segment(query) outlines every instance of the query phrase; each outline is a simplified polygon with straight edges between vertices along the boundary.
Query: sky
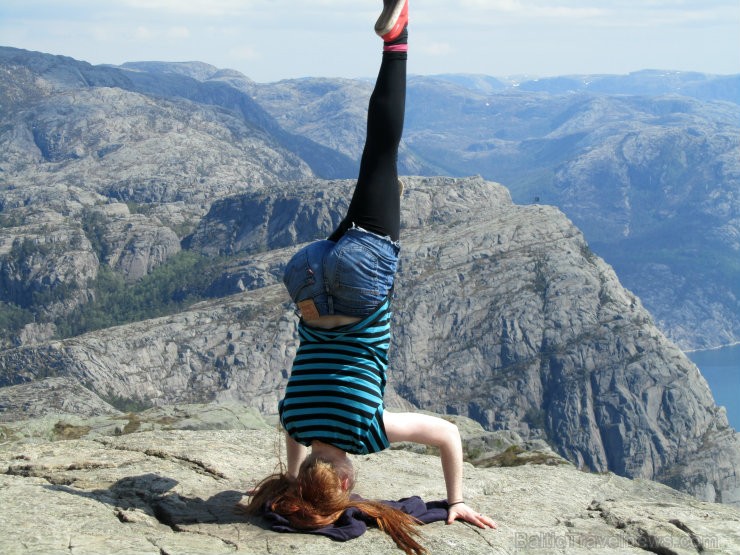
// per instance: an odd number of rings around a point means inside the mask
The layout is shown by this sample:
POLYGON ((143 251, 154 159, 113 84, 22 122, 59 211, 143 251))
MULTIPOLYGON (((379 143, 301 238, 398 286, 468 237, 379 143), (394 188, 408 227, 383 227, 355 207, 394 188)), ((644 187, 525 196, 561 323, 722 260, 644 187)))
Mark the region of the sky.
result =
MULTIPOLYGON (((0 45, 69 56, 95 64, 119 64, 129 61, 199 61, 239 71, 260 83, 310 76, 361 78, 375 75, 381 44, 372 29, 382 3, 378 0, 102 0, 90 1, 28 0, 0 0, 0 45)), ((501 77, 588 74, 623 74, 644 69, 655 69, 726 74, 740 74, 740 0, 610 0, 601 2, 578 0, 410 0, 410 74, 471 73, 501 77)))

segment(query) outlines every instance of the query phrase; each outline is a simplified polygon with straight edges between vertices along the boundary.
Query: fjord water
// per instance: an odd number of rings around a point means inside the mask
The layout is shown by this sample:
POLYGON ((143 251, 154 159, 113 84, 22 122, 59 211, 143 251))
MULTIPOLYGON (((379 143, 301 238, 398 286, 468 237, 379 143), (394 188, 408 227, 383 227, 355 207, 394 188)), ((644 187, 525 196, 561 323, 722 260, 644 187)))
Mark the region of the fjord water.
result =
POLYGON ((732 346, 710 350, 690 352, 686 354, 697 366, 707 381, 717 404, 726 407, 729 421, 736 431, 740 431, 740 344, 732 346))

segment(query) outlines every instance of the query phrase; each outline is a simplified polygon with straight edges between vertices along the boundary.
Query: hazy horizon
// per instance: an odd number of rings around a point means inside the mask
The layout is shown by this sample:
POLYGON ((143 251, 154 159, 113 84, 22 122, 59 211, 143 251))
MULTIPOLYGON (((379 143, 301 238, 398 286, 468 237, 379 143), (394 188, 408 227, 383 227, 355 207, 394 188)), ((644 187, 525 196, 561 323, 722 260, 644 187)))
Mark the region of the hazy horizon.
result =
MULTIPOLYGON (((58 3, 47 0, 5 0, 0 7, 0 44, 13 47, 71 57, 94 64, 119 65, 134 61, 203 62, 222 69, 234 69, 260 83, 311 76, 359 78, 375 75, 381 43, 371 30, 381 4, 376 0, 306 2, 302 0, 114 0, 104 3, 81 0, 58 3)), ((413 0, 411 7, 409 73, 418 75, 471 74, 499 77, 518 76, 542 77, 605 74, 623 75, 647 69, 729 75, 740 74, 740 4, 734 0, 701 1, 657 0, 646 3, 629 0, 595 3, 578 0, 562 0, 556 4, 542 0, 413 0)))

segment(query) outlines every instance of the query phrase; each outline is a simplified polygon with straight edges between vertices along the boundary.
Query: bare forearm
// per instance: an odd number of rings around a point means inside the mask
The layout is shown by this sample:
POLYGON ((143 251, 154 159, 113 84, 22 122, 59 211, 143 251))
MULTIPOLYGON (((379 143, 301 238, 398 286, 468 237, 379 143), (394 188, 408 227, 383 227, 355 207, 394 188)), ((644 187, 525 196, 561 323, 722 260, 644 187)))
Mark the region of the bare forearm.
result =
POLYGON ((447 523, 450 524, 457 519, 461 519, 471 523, 481 528, 496 528, 496 524, 492 519, 473 510, 464 501, 462 485, 463 469, 463 462, 462 443, 458 429, 454 425, 454 432, 450 431, 445 440, 440 446, 443 472, 447 490, 447 500, 449 505, 447 523))
POLYGON ((388 438, 391 442, 402 441, 411 441, 439 447, 447 495, 449 506, 447 523, 451 523, 458 519, 464 520, 482 528, 496 528, 495 522, 488 517, 476 512, 464 503, 462 484, 463 470, 463 461, 462 444, 459 431, 454 424, 438 417, 417 413, 392 413, 386 411, 383 416, 384 424, 388 438))
POLYGON ((286 433, 287 469, 287 474, 293 478, 297 478, 300 467, 307 455, 307 448, 293 439, 286 433))
POLYGON ((421 413, 394 413, 385 411, 384 416, 384 424, 388 438, 391 442, 402 441, 411 441, 439 448, 448 498, 448 502, 452 503, 462 499, 462 487, 463 459, 460 435, 456 425, 439 417, 421 413))
POLYGON ((444 442, 439 445, 444 478, 446 487, 448 503, 454 503, 463 500, 463 490, 462 486, 463 470, 463 457, 461 440, 457 427, 453 425, 449 429, 444 442))

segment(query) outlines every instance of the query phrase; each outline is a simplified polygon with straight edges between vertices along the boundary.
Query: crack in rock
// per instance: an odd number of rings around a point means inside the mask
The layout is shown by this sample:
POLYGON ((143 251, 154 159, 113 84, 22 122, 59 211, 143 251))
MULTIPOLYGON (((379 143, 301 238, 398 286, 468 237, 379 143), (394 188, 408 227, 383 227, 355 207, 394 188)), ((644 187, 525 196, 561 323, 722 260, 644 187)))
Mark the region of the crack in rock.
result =
POLYGON ((158 449, 147 449, 142 451, 145 455, 160 458, 166 460, 171 460, 180 461, 186 463, 198 473, 210 476, 218 480, 224 480, 228 477, 218 470, 204 462, 197 459, 192 459, 186 456, 182 456, 174 455, 158 449))
POLYGON ((678 519, 672 519, 668 521, 678 528, 689 536, 692 542, 698 553, 703 553, 705 549, 704 545, 700 537, 696 535, 694 531, 684 523, 678 519))
POLYGON ((139 453, 164 460, 179 461, 185 463, 196 472, 200 474, 209 476, 217 480, 224 480, 229 478, 217 469, 210 465, 200 460, 181 455, 175 455, 160 449, 151 448, 142 450, 124 445, 116 445, 101 438, 94 440, 108 448, 112 448, 118 450, 139 453))
MULTIPOLYGON (((670 545, 676 538, 672 535, 663 536, 647 528, 644 524, 630 518, 625 518, 615 514, 611 509, 595 499, 589 506, 587 510, 597 512, 604 522, 618 530, 622 531, 625 541, 632 546, 657 555, 680 555, 670 545)), ((704 553, 704 548, 702 542, 691 529, 679 520, 673 519, 668 522, 683 533, 690 541, 697 553, 704 553)), ((650 518, 656 521, 658 526, 665 523, 659 519, 650 518)))

